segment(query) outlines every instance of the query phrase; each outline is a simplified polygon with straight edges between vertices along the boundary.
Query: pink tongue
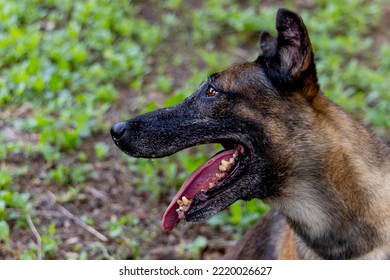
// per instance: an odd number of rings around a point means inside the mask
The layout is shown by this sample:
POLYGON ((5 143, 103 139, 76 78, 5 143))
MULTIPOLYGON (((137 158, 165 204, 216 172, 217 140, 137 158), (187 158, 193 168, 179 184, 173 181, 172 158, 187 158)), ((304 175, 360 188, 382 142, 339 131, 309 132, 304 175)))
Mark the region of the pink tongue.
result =
POLYGON ((215 175, 219 170, 219 166, 222 160, 229 160, 237 150, 233 149, 219 153, 210 159, 190 175, 183 184, 178 192, 175 196, 166 210, 163 216, 162 225, 164 230, 169 231, 173 229, 177 224, 180 220, 178 214, 176 210, 179 206, 176 201, 184 196, 188 199, 191 199, 198 193, 203 189, 208 189, 209 183, 215 180, 215 175))

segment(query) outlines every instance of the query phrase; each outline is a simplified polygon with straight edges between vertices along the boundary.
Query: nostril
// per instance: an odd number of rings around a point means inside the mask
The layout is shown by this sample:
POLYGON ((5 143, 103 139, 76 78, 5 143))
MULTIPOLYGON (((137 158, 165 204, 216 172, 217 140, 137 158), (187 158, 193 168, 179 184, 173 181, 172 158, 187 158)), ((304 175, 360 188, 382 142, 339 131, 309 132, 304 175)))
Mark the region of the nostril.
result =
POLYGON ((112 126, 111 131, 111 135, 114 140, 119 140, 124 134, 126 130, 126 124, 125 122, 121 122, 112 126))

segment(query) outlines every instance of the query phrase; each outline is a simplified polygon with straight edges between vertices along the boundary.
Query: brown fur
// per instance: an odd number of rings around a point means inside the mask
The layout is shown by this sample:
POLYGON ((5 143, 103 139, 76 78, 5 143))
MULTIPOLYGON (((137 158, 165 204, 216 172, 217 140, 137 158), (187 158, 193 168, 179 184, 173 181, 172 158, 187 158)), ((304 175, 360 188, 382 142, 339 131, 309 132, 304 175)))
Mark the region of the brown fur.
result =
POLYGON ((231 248, 225 256, 226 259, 277 259, 282 260, 295 259, 299 258, 296 252, 295 239, 294 233, 282 215, 273 211, 271 211, 263 217, 263 219, 254 225, 237 244, 235 247, 231 248))
MULTIPOLYGON (((335 236, 326 241, 327 230, 333 226, 337 229, 329 235, 346 235, 350 232, 357 231, 349 237, 356 240, 355 244, 351 244, 351 258, 388 258, 390 251, 390 168, 389 149, 368 130, 345 113, 342 109, 325 98, 320 91, 314 75, 309 75, 305 80, 303 90, 289 98, 294 105, 290 114, 299 114, 303 124, 308 126, 313 130, 303 138, 289 136, 285 119, 279 117, 286 111, 281 104, 268 106, 277 117, 266 122, 266 128, 273 142, 279 148, 274 151, 274 157, 289 165, 288 170, 295 169, 295 174, 290 174, 282 189, 282 198, 264 198, 266 202, 286 215, 288 222, 266 217, 247 232, 226 257, 250 259, 267 258, 275 259, 320 258, 335 258, 338 253, 337 249, 327 253, 320 243, 327 242, 330 247, 335 236), (305 174, 305 167, 309 168, 317 164, 316 170, 310 170, 321 174, 305 174), (296 203, 312 205, 312 211, 296 203), (323 241, 315 240, 320 235, 325 236, 323 241), (316 220, 319 225, 305 224, 316 220), (304 182, 297 177, 306 177, 304 182), (322 205, 319 210, 313 208, 322 205), (305 146, 301 146, 304 139, 305 146)), ((307 58, 302 67, 309 68, 307 58)), ((230 71, 223 73, 232 77, 230 71)), ((344 255, 339 258, 349 258, 344 255)))
MULTIPOLYGON (((226 258, 265 259, 383 259, 390 257, 390 152, 388 147, 378 139, 365 127, 324 96, 319 88, 314 58, 306 27, 298 15, 285 9, 280 9, 276 19, 277 38, 263 32, 260 43, 263 53, 256 61, 244 63, 212 75, 202 83, 195 93, 176 106, 157 110, 114 125, 111 131, 114 142, 125 152, 131 156, 151 158, 167 156, 191 146, 212 142, 221 143, 226 150, 239 149, 239 159, 235 169, 218 186, 195 194, 185 213, 185 219, 189 222, 200 222, 223 210, 237 200, 262 199, 274 209, 266 217, 249 230, 226 258)), ((169 224, 169 231, 175 226, 169 224)))
MULTIPOLYGON (((388 156, 388 148, 371 134, 366 128, 353 120, 336 105, 325 99, 322 95, 318 95, 312 104, 313 111, 317 112, 314 119, 315 123, 311 141, 316 141, 316 154, 320 156, 323 167, 322 184, 326 185, 325 196, 316 202, 334 210, 329 213, 327 218, 330 228, 334 222, 343 223, 354 217, 373 228, 372 234, 365 237, 370 239, 369 245, 358 245, 367 247, 359 258, 388 258, 390 251, 390 229, 389 225, 390 201, 390 162, 388 156)), ((225 258, 262 259, 292 259, 305 258, 316 259, 321 257, 315 253, 302 242, 293 229, 286 223, 266 217, 247 232, 244 236, 225 258), (261 252, 269 252, 272 249, 276 257, 269 253, 265 255, 261 252), (297 249, 299 243, 300 250, 297 249)), ((268 126, 277 142, 283 142, 283 129, 271 122, 268 126)), ((265 199, 268 203, 289 216, 289 208, 271 199, 265 199)), ((298 197, 303 195, 287 186, 283 190, 285 196, 298 197)), ((288 150, 292 157, 291 150, 298 150, 291 141, 288 150)), ((301 161, 305 160, 303 156, 295 160, 301 161)), ((290 181, 291 186, 297 184, 290 181)), ((298 223, 294 227, 301 227, 298 223)), ((320 219, 317 215, 314 219, 320 219)), ((310 164, 318 164, 314 162, 310 164)))

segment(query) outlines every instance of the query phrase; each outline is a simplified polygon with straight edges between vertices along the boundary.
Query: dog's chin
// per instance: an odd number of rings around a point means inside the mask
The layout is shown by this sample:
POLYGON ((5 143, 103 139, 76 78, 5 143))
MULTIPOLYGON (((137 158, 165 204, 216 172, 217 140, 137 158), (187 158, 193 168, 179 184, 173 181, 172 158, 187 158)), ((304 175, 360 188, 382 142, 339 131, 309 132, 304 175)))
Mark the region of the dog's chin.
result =
POLYGON ((171 202, 164 214, 162 224, 164 230, 169 231, 173 229, 180 221, 197 222, 201 222, 206 220, 217 213, 223 210, 237 200, 241 198, 240 183, 247 173, 250 163, 250 154, 248 149, 239 144, 233 144, 231 145, 224 145, 225 149, 212 157, 189 176, 171 202))
POLYGON ((205 194, 201 193, 195 196, 192 201, 190 205, 181 219, 187 222, 195 223, 204 222, 225 209, 238 200, 243 198, 239 196, 240 192, 239 181, 235 182, 228 186, 224 186, 220 187, 220 191, 215 194, 205 194))

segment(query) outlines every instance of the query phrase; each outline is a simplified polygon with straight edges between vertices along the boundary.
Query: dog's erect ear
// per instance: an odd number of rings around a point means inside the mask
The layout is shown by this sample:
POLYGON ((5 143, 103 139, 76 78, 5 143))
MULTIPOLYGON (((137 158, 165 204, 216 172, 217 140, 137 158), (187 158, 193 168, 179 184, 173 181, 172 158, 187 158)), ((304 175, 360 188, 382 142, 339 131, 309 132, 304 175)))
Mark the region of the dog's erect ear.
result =
POLYGON ((275 54, 277 42, 276 38, 266 31, 263 31, 260 38, 260 46, 264 56, 267 57, 273 57, 275 54))
POLYGON ((312 96, 313 92, 309 87, 314 86, 318 92, 317 78, 310 41, 307 30, 300 16, 295 13, 285 9, 279 9, 276 18, 276 28, 278 32, 277 38, 272 37, 268 32, 263 32, 260 42, 265 63, 266 72, 273 83, 286 89, 296 90, 309 89, 312 96))

